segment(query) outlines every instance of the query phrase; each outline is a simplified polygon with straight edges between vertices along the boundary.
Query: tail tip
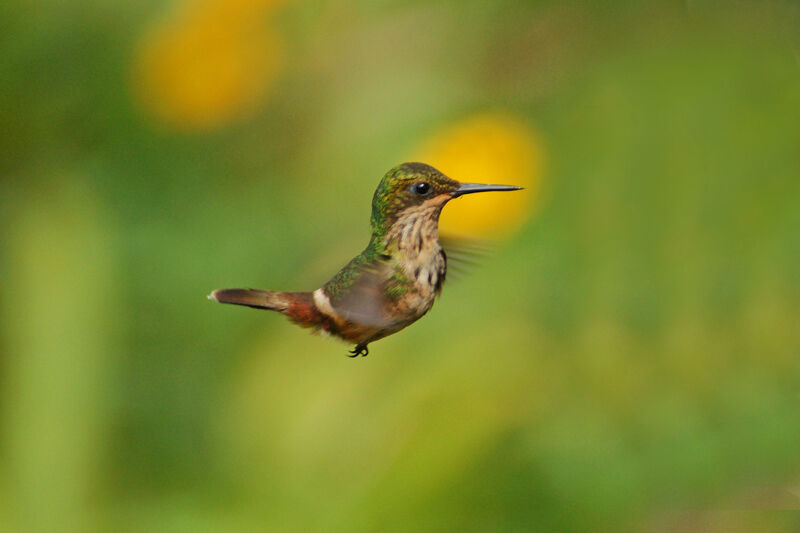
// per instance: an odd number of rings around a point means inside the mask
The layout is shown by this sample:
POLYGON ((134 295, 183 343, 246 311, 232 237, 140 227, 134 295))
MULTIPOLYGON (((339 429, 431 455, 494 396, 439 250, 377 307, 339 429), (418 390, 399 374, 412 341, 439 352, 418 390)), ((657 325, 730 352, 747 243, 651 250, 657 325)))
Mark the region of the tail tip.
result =
POLYGON ((216 294, 219 291, 215 290, 213 291, 207 295, 207 299, 213 301, 217 302, 219 301, 216 294))

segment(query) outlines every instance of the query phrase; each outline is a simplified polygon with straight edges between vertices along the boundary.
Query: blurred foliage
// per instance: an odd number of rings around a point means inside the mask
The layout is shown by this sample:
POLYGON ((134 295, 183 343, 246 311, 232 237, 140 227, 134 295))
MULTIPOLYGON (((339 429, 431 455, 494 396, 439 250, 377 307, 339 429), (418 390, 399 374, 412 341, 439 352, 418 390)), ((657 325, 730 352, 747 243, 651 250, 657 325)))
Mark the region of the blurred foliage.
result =
POLYGON ((796 4, 741 2, 454 2, 130 2, 5 0, 0 6, 0 272, 0 531, 583 531, 796 531, 800 526, 800 208, 800 75, 796 4), (276 315, 212 305, 204 295, 222 285, 311 290, 366 244, 370 196, 382 173, 398 162, 419 157, 434 159, 457 180, 523 183, 529 188, 511 203, 453 204, 450 223, 456 229, 505 233, 499 251, 472 274, 449 284, 430 317, 373 346, 368 358, 347 360, 343 345, 299 331, 276 315))

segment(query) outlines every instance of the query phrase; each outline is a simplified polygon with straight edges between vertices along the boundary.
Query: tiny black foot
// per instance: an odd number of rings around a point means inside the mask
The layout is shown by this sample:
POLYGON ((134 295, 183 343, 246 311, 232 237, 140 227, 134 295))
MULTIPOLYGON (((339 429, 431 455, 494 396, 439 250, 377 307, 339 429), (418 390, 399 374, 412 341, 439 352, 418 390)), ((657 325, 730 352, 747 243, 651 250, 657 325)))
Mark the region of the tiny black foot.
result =
POLYGON ((349 353, 348 357, 352 357, 351 358, 359 356, 359 355, 364 356, 368 355, 369 351, 366 344, 359 344, 354 347, 355 348, 347 353, 349 353))

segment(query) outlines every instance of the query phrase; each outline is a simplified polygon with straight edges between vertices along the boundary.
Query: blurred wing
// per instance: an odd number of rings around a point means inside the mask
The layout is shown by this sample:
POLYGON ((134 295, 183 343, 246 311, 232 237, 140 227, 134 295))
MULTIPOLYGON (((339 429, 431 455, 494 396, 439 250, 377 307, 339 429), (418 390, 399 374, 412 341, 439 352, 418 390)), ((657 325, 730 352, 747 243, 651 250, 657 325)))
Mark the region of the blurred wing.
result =
POLYGON ((385 292, 387 278, 391 269, 384 262, 374 265, 359 267, 355 280, 342 295, 331 300, 331 304, 336 312, 344 318, 352 322, 378 328, 385 328, 391 325, 392 319, 387 310, 389 302, 385 292))
POLYGON ((440 236, 439 241, 445 252, 447 259, 447 275, 448 279, 458 279, 483 262, 485 258, 493 253, 494 249, 494 245, 487 241, 473 238, 449 236, 440 236))

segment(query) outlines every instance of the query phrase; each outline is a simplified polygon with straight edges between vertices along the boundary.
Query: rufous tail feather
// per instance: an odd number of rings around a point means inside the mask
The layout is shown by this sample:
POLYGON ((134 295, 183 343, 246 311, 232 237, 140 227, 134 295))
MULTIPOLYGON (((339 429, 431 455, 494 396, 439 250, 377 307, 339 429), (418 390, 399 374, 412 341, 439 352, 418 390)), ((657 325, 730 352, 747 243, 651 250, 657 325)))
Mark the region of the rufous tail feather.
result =
POLYGON ((274 310, 280 312, 285 312, 289 306, 289 302, 286 297, 284 292, 252 289, 222 289, 216 290, 209 294, 208 298, 221 303, 240 305, 255 308, 274 310))

